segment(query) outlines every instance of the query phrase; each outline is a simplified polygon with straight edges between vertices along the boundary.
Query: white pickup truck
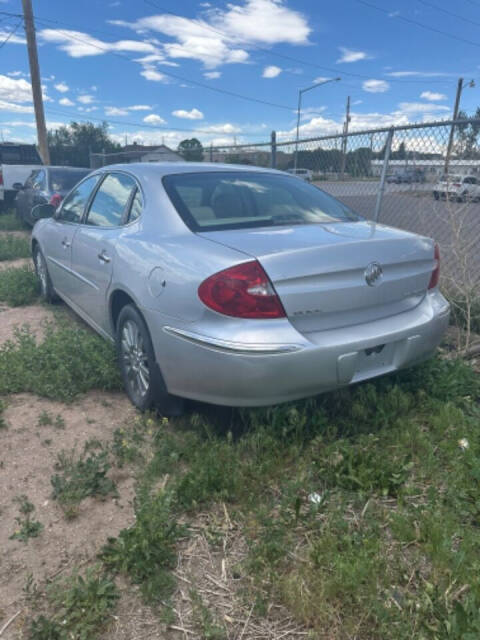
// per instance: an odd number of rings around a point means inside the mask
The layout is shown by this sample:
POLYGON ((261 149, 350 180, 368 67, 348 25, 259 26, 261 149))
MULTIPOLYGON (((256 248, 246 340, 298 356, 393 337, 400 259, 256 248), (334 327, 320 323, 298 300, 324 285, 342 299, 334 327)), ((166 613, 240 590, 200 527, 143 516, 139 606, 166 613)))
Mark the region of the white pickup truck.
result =
POLYGON ((16 183, 20 183, 23 185, 33 170, 37 169, 42 163, 39 155, 34 145, 7 143, 0 143, 0 208, 4 209, 12 206, 17 192, 12 186, 16 183))

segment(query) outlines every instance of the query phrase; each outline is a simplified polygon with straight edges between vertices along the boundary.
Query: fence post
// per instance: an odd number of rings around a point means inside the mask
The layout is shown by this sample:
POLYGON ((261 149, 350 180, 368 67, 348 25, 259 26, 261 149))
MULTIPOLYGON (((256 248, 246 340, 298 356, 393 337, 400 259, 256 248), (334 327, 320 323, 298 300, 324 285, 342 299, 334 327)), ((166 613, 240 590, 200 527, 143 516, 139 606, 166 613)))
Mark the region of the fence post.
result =
POLYGON ((391 147, 394 133, 394 128, 392 127, 389 131, 387 137, 385 148, 384 158, 381 175, 380 181, 379 188, 377 195, 375 210, 374 215, 374 221, 378 223, 378 220, 382 203, 385 188, 385 184, 389 161, 391 151, 391 147))
POLYGON ((213 161, 213 146, 211 142, 209 150, 209 162, 212 163, 213 161))
POLYGON ((274 129, 271 133, 271 168, 276 168, 276 132, 274 129))

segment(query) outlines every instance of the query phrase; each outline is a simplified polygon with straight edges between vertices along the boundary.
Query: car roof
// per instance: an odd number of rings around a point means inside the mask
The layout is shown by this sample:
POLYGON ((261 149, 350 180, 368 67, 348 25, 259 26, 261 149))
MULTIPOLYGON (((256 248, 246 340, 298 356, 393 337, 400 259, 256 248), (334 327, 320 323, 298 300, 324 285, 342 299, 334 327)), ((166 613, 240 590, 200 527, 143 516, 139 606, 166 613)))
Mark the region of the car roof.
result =
POLYGON ((166 162, 152 163, 146 162, 144 163, 129 163, 110 165, 105 166, 98 169, 99 172, 112 171, 116 170, 129 172, 138 177, 151 176, 162 177, 168 175, 191 173, 208 173, 226 171, 230 171, 250 173, 254 172, 271 173, 279 174, 285 176, 284 172, 269 168, 264 168, 248 165, 238 165, 222 163, 182 162, 166 162))

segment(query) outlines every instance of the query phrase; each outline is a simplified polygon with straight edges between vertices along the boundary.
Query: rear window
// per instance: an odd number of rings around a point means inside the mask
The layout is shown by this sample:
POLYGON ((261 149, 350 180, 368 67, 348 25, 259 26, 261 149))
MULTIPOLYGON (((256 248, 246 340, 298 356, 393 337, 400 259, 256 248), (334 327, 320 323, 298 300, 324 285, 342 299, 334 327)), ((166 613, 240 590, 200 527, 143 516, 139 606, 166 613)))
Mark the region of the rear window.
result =
POLYGON ((83 171, 59 170, 49 170, 49 181, 51 190, 58 192, 68 192, 84 177, 91 171, 87 169, 83 171))
POLYGON ((359 220, 359 216, 343 204, 316 187, 287 175, 247 172, 204 172, 170 175, 163 177, 163 184, 173 204, 188 227, 194 231, 201 231, 299 224, 323 224, 333 222, 359 220))

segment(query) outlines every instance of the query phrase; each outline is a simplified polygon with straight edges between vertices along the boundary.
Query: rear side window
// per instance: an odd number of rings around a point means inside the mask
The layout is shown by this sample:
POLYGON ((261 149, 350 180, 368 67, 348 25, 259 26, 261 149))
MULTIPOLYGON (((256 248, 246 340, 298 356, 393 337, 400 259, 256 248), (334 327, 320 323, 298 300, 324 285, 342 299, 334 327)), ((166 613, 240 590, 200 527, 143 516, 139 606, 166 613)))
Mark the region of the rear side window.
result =
POLYGON ((53 169, 49 171, 49 182, 51 191, 65 193, 69 191, 91 171, 88 170, 82 171, 53 169))
POLYGON ((100 177, 98 174, 85 180, 75 189, 65 199, 61 208, 55 217, 56 219, 68 222, 79 223, 81 220, 87 203, 93 190, 97 183, 100 177))
POLYGON ((132 191, 136 188, 136 184, 133 178, 119 173, 113 173, 106 176, 99 188, 92 202, 88 215, 86 223, 90 225, 101 227, 113 227, 118 226, 122 223, 132 191))
POLYGON ((179 214, 190 229, 194 231, 201 231, 295 224, 323 224, 332 222, 357 220, 361 218, 346 206, 318 188, 287 174, 231 171, 233 172, 213 172, 189 173, 164 176, 163 183, 166 191, 179 214))
POLYGON ((132 201, 130 212, 128 218, 128 222, 131 222, 139 218, 141 214, 143 206, 143 202, 142 195, 139 189, 137 188, 136 192, 132 201))

